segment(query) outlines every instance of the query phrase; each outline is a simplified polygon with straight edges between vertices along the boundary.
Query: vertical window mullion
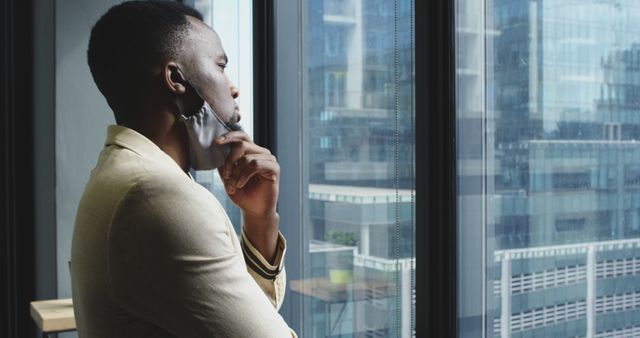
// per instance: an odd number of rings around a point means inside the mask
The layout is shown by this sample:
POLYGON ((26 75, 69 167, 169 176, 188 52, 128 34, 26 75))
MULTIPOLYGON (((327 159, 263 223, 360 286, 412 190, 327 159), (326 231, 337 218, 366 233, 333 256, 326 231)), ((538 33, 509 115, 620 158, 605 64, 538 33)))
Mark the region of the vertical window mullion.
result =
POLYGON ((456 189, 455 97, 453 1, 415 1, 416 25, 415 32, 416 124, 416 312, 416 333, 418 337, 457 337, 457 290, 456 189))

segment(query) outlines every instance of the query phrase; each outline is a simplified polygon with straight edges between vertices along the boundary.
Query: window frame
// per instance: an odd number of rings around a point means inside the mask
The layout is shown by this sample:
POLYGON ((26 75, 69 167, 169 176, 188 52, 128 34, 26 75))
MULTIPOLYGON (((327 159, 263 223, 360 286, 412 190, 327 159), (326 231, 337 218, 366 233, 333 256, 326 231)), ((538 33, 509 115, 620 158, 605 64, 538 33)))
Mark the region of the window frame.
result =
POLYGON ((0 187, 3 202, 1 210, 2 226, 0 233, 2 272, 0 282, 0 336, 12 337, 35 336, 35 326, 29 314, 29 302, 33 300, 36 293, 36 276, 35 213, 34 122, 34 77, 33 67, 34 5, 32 1, 6 0, 0 6, 2 52, 0 56, 1 78, 0 91, 1 123, 2 135, 0 143, 2 148, 2 165, 0 171, 1 180, 0 187))
POLYGON ((274 78, 275 73, 274 50, 274 0, 253 0, 253 56, 254 72, 253 76, 254 110, 253 114, 254 128, 254 138, 256 143, 269 149, 275 154, 277 149, 276 136, 276 126, 274 78))
POLYGON ((454 1, 415 1, 415 17, 422 19, 415 22, 415 92, 424 94, 415 95, 416 126, 426 126, 422 132, 416 131, 416 243, 416 272, 416 336, 427 337, 458 337, 458 287, 457 199, 456 123, 455 66, 455 20, 454 1))

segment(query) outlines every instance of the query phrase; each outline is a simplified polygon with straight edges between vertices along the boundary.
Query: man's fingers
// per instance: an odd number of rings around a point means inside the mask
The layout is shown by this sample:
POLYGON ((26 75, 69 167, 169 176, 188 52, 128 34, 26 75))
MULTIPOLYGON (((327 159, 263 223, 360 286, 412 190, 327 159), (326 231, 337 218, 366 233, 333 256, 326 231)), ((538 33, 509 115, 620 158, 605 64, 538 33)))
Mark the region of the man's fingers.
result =
MULTIPOLYGON (((259 167, 258 160, 250 162, 243 166, 241 173, 242 173, 242 177, 246 177, 248 179, 254 176, 260 172, 261 168, 259 167)), ((231 194, 235 193, 236 190, 241 188, 239 185, 238 177, 232 177, 228 183, 228 192, 231 194)))
POLYGON ((236 185, 237 189, 242 189, 247 183, 254 175, 259 174, 262 178, 273 181, 276 181, 279 168, 276 162, 268 160, 259 160, 258 166, 254 168, 246 167, 246 169, 241 172, 236 181, 236 185))
POLYGON ((237 164, 238 161, 244 156, 250 154, 265 154, 270 155, 270 151, 253 143, 245 141, 241 141, 231 145, 230 152, 227 156, 223 165, 222 175, 225 179, 230 177, 233 169, 237 164))
POLYGON ((265 178, 270 179, 275 179, 275 178, 279 172, 279 166, 274 156, 269 154, 252 154, 244 156, 237 161, 237 165, 234 166, 231 171, 227 173, 227 180, 226 185, 229 187, 239 188, 243 187, 250 178, 256 173, 262 173, 265 178))
POLYGON ((268 149, 259 146, 255 144, 247 133, 242 131, 232 131, 217 139, 215 142, 220 145, 226 144, 230 145, 230 151, 223 164, 219 169, 220 174, 225 181, 229 193, 233 193, 237 187, 238 180, 242 173, 247 172, 251 173, 250 177, 243 176, 243 186, 253 174, 258 169, 261 163, 273 162, 274 163, 265 165, 265 172, 271 170, 275 167, 279 172, 279 167, 275 158, 268 149))
POLYGON ((232 131, 220 137, 218 137, 215 141, 216 143, 221 145, 239 142, 248 142, 253 143, 253 141, 249 135, 246 132, 242 131, 232 131))
POLYGON ((248 154, 243 156, 233 163, 233 165, 228 173, 227 178, 233 182, 244 168, 246 166, 250 163, 256 161, 262 154, 248 154))
POLYGON ((263 168, 269 170, 274 170, 276 166, 278 170, 279 168, 275 156, 267 154, 256 154, 244 156, 239 160, 229 176, 229 179, 233 181, 237 184, 242 174, 248 170, 255 170, 263 168))

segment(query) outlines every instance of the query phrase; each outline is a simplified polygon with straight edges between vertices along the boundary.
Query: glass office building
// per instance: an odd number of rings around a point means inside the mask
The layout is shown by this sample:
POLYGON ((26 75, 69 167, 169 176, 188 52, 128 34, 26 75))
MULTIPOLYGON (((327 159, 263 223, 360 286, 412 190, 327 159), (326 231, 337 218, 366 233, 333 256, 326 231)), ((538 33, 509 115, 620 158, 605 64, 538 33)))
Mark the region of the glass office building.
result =
POLYGON ((482 297, 461 292, 460 326, 463 337, 479 337, 481 332, 490 337, 640 337, 640 192, 638 184, 640 161, 640 3, 632 0, 489 0, 485 2, 458 0, 457 5, 457 74, 458 98, 459 228, 465 239, 461 244, 481 240, 482 268, 472 268, 472 251, 460 250, 462 264, 459 285, 482 283, 482 297), (464 237, 466 230, 477 235, 464 237))
POLYGON ((307 62, 305 128, 307 139, 309 191, 309 266, 302 281, 292 281, 290 290, 304 294, 306 311, 310 314, 305 321, 305 337, 413 337, 414 267, 413 251, 414 245, 413 188, 414 184, 413 35, 412 1, 356 0, 306 1, 305 58, 307 62), (313 288, 326 292, 311 292, 313 288))

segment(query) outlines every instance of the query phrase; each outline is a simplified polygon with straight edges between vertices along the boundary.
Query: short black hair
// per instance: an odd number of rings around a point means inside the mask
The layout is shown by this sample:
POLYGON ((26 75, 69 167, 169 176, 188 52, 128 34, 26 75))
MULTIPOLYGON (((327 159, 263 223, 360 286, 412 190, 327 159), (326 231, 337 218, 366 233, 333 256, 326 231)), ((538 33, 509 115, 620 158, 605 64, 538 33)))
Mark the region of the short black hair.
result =
POLYGON ((180 3, 171 1, 128 1, 112 7, 97 21, 91 31, 87 53, 89 67, 96 85, 105 97, 116 115, 116 120, 120 123, 118 113, 122 110, 137 108, 127 106, 130 102, 134 102, 141 93, 141 82, 148 76, 150 67, 158 62, 174 58, 178 55, 182 41, 186 35, 190 24, 187 19, 187 15, 203 21, 202 14, 196 10, 180 3))

